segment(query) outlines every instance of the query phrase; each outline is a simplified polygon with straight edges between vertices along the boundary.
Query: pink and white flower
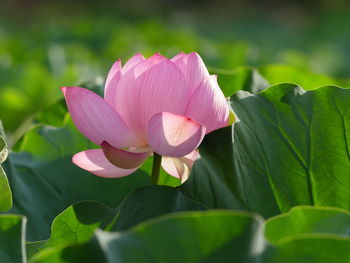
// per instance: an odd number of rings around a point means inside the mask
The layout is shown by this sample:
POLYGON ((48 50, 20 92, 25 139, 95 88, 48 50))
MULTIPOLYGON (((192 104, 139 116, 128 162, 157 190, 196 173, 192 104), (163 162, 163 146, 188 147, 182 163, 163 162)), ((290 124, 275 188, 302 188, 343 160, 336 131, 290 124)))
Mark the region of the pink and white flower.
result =
POLYGON ((116 61, 109 72, 105 85, 104 98, 86 89, 78 87, 65 87, 61 88, 64 94, 70 114, 76 126, 82 134, 96 144, 101 146, 101 149, 93 149, 77 153, 73 157, 73 163, 82 168, 98 176, 105 177, 120 177, 129 175, 138 169, 147 158, 155 152, 162 156, 162 166, 166 172, 185 181, 194 162, 199 156, 197 149, 205 134, 228 125, 229 111, 227 102, 217 82, 216 76, 209 74, 200 56, 196 53, 185 54, 181 53, 169 60, 158 53, 146 60, 141 54, 135 54, 123 67, 120 60, 116 61))

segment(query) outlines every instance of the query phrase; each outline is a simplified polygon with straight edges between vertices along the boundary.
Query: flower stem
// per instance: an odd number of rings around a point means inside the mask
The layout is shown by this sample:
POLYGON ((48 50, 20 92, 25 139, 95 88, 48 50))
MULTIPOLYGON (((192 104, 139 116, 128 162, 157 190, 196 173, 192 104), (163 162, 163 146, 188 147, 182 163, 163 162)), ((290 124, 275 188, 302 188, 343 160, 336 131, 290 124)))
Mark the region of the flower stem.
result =
POLYGON ((162 157, 162 156, 154 152, 153 155, 153 164, 151 178, 151 184, 153 185, 157 185, 159 180, 160 168, 162 157))

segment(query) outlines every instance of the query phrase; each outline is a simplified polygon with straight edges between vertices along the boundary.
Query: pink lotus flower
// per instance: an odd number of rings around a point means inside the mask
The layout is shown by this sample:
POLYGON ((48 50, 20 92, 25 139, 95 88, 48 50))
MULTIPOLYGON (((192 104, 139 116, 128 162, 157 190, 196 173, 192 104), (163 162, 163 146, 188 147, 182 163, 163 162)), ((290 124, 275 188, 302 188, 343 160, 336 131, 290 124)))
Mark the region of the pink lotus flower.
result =
POLYGON ((229 113, 227 102, 217 82, 216 76, 210 75, 200 57, 197 53, 185 54, 181 53, 169 60, 158 53, 146 60, 141 54, 135 54, 122 68, 120 60, 116 61, 109 72, 105 85, 104 98, 86 89, 78 87, 63 87, 62 89, 73 121, 82 134, 96 144, 101 146, 101 149, 93 149, 77 153, 73 157, 73 163, 82 168, 98 176, 105 177, 119 177, 126 176, 136 171, 153 152, 163 156, 161 165, 166 172, 185 181, 194 162, 199 156, 197 149, 205 134, 217 129, 228 125, 229 113))

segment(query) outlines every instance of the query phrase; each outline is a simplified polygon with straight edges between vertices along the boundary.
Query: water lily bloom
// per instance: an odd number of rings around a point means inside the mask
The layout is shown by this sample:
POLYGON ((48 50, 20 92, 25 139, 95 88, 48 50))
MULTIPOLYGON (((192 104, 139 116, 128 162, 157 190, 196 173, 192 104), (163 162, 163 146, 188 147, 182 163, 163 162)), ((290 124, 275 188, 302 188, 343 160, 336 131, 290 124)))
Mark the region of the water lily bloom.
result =
POLYGON ((163 156, 161 165, 166 172, 185 181, 194 162, 199 156, 197 149, 206 133, 228 125, 229 111, 227 102, 217 82, 216 76, 209 74, 200 56, 196 53, 185 54, 181 53, 169 60, 158 53, 147 59, 140 54, 135 55, 122 67, 120 59, 114 63, 108 75, 105 83, 104 98, 84 88, 76 87, 66 87, 62 88, 72 120, 81 133, 101 148, 79 152, 73 156, 73 163, 82 168, 98 176, 111 178, 126 176, 136 171, 153 152, 163 156))

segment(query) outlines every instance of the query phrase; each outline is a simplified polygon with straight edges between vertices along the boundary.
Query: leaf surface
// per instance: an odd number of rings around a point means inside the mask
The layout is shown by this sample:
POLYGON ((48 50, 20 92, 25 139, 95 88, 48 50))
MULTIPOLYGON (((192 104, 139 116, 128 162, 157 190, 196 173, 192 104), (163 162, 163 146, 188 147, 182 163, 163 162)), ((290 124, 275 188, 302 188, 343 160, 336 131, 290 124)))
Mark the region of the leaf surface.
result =
POLYGON ((196 200, 210 208, 224 208, 243 209, 256 212, 268 217, 283 212, 287 212, 292 206, 301 205, 334 206, 349 210, 350 206, 350 160, 349 155, 350 109, 350 91, 332 86, 326 86, 310 91, 305 91, 296 85, 287 83, 273 86, 255 95, 244 91, 239 92, 231 97, 231 105, 237 116, 238 120, 233 127, 227 127, 216 131, 206 136, 200 148, 201 159, 196 162, 189 179, 184 185, 180 187, 189 198, 196 200))

